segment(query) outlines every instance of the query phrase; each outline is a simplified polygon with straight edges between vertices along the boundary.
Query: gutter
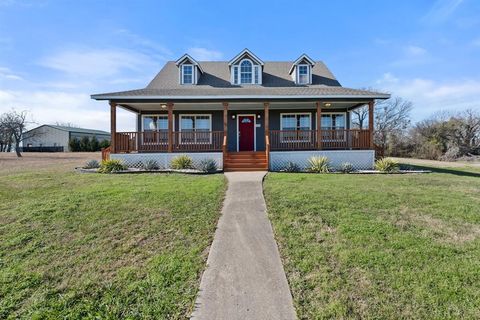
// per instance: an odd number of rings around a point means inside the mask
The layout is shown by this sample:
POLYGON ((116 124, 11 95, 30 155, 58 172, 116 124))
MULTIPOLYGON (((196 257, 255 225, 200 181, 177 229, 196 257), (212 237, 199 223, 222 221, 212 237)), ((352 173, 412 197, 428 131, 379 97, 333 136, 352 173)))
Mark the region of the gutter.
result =
POLYGON ((261 100, 266 99, 270 100, 281 99, 353 99, 351 98, 360 99, 389 99, 391 94, 367 95, 227 95, 223 96, 219 95, 213 95, 207 96, 203 95, 199 96, 150 96, 140 95, 126 96, 110 95, 91 95, 91 99, 98 100, 170 100, 218 100, 241 99, 257 99, 261 100))

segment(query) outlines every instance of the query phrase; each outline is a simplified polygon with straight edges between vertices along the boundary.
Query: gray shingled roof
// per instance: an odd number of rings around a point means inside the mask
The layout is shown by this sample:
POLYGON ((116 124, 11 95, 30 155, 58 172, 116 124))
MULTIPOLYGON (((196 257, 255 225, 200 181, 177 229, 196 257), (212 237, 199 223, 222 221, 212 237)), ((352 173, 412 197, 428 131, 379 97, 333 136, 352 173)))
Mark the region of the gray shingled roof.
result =
POLYGON ((265 62, 262 78, 262 85, 231 85, 230 80, 230 71, 227 61, 203 61, 199 62, 204 72, 201 76, 197 85, 180 85, 179 80, 179 72, 175 62, 169 61, 148 85, 143 89, 92 95, 93 99, 101 100, 118 99, 144 99, 181 98, 186 99, 190 98, 194 99, 209 97, 213 98, 224 97, 287 97, 299 96, 306 97, 343 97, 388 98, 390 95, 379 93, 342 87, 338 81, 322 61, 317 61, 312 70, 312 85, 296 85, 289 73, 292 62, 285 61, 265 62))

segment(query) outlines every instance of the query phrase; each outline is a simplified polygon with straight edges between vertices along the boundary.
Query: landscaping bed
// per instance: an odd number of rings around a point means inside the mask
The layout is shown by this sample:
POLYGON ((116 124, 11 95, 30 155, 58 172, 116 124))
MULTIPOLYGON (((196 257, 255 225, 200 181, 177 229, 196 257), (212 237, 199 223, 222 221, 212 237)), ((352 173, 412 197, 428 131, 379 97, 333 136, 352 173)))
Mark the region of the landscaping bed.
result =
POLYGON ((428 168, 434 172, 428 175, 330 175, 269 173, 265 179, 264 188, 268 211, 279 247, 299 319, 345 318, 412 319, 480 318, 480 224, 480 169, 446 169, 428 168))

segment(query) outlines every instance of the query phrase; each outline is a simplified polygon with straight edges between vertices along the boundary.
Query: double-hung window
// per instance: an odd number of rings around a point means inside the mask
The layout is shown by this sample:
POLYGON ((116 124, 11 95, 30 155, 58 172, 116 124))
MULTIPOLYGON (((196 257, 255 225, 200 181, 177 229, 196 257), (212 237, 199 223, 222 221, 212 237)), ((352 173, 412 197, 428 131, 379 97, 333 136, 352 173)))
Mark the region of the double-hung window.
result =
POLYGON ((311 113, 287 113, 285 114, 281 114, 281 131, 282 129, 281 140, 283 142, 289 142, 308 141, 310 140, 311 120, 311 113))
POLYGON ((144 143, 168 143, 168 115, 143 115, 142 123, 144 134, 144 143))
POLYGON ((187 143, 211 143, 211 128, 212 124, 211 119, 211 115, 201 114, 196 115, 180 115, 180 127, 181 135, 180 142, 184 144, 187 143))
POLYGON ((185 64, 183 65, 182 66, 182 84, 193 84, 194 76, 194 66, 190 64, 185 64))
POLYGON ((322 114, 321 118, 321 122, 322 136, 324 140, 345 140, 345 113, 333 113, 331 114, 322 114))
POLYGON ((240 65, 240 83, 243 84, 252 84, 252 75, 253 69, 252 62, 248 60, 243 60, 240 65))
POLYGON ((310 83, 310 77, 309 66, 307 65, 298 65, 298 84, 306 84, 310 83))

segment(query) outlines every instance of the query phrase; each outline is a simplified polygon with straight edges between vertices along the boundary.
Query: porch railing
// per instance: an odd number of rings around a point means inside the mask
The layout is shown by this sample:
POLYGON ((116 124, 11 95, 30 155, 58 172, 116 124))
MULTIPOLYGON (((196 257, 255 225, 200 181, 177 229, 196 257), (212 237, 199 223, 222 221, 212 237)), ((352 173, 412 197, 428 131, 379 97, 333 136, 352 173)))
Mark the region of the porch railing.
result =
POLYGON ((369 130, 353 129, 343 130, 320 130, 321 144, 317 143, 319 134, 317 130, 270 130, 270 147, 272 151, 299 150, 313 150, 318 149, 320 144, 321 149, 370 149, 370 141, 369 130))
MULTIPOLYGON (((116 142, 115 151, 120 153, 131 152, 168 152, 168 131, 146 131, 144 132, 122 132, 116 133, 115 144, 116 142)), ((172 148, 173 152, 191 152, 222 151, 223 131, 182 131, 180 132, 172 132, 172 148)))

